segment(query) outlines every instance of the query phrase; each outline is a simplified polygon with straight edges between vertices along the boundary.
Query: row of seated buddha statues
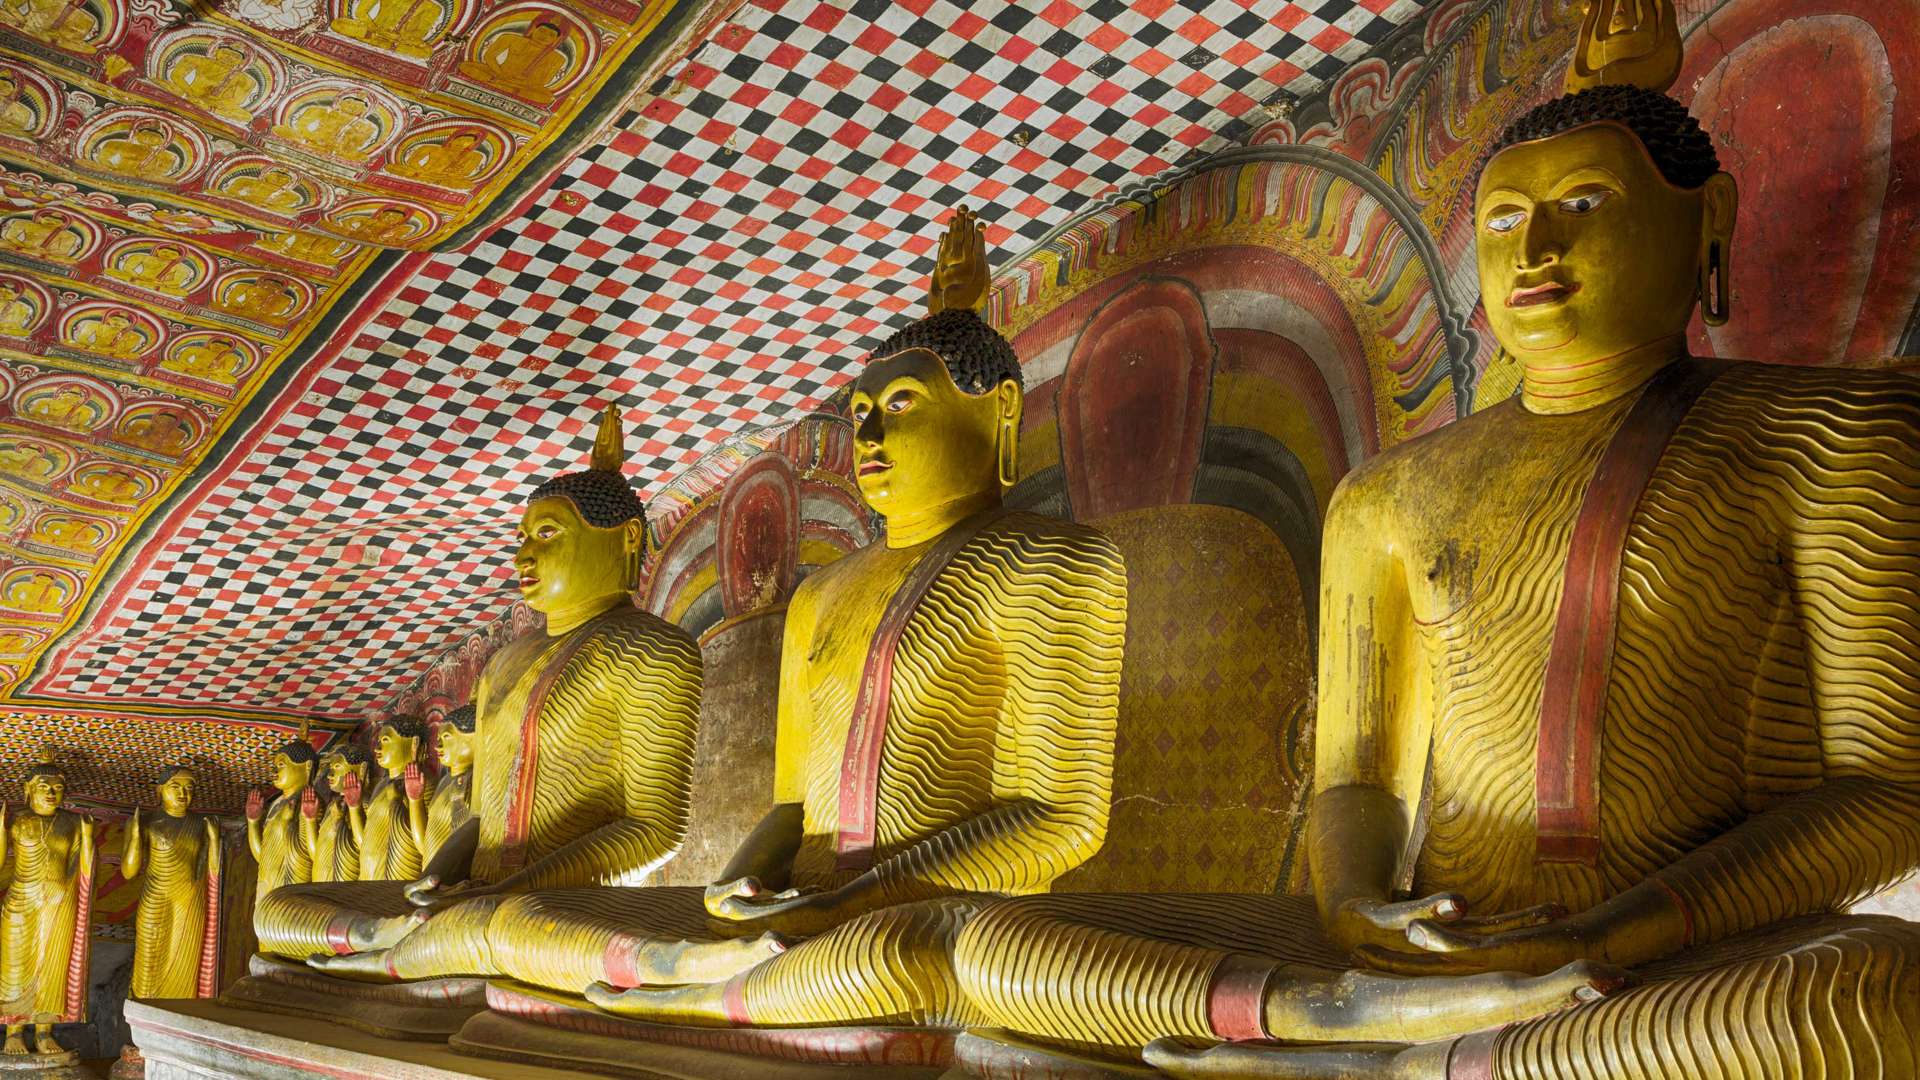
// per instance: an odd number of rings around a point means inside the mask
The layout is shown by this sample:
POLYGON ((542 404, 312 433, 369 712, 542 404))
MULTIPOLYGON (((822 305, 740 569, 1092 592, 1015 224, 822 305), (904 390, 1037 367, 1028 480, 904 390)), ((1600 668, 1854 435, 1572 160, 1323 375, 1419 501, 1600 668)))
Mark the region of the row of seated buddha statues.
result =
POLYGON ((262 951, 344 982, 490 979, 495 1003, 530 994, 632 1041, 622 1067, 645 1070, 651 1046, 775 1046, 698 1036, 873 1028, 957 1034, 966 1068, 1095 1076, 1107 1066, 1199 1077, 1557 1078, 1912 1076, 1920 1072, 1920 930, 1846 909, 1920 865, 1920 383, 1909 372, 1824 370, 1699 359, 1687 354, 1689 319, 1725 320, 1735 189, 1700 127, 1665 93, 1680 65, 1672 5, 1593 3, 1565 95, 1509 127, 1481 175, 1474 220, 1488 325, 1525 374, 1520 395, 1376 457, 1335 492, 1323 543, 1309 897, 1265 892, 1067 891, 1073 873, 1116 848, 1114 766, 1134 588, 1122 549, 1098 528, 1006 509, 1022 412, 1021 367, 1010 345, 975 314, 989 286, 982 231, 960 211, 938 252, 930 313, 877 347, 850 389, 858 489, 886 524, 886 539, 812 573, 789 600, 779 667, 772 808, 707 888, 647 884, 685 839, 703 661, 689 635, 632 604, 645 509, 622 475, 618 422, 603 422, 590 469, 554 478, 531 493, 515 563, 524 597, 548 622, 491 659, 477 689, 470 813, 412 879, 264 885, 255 919, 262 951))

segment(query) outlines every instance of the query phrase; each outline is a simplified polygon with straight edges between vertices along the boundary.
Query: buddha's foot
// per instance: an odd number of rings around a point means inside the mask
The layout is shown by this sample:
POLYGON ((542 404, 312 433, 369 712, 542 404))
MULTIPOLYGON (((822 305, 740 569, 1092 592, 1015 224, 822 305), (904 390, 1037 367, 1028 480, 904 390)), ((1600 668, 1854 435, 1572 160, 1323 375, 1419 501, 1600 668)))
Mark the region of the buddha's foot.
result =
POLYGON ((1320 1046, 1286 1046, 1269 1043, 1225 1043, 1202 1047, 1173 1039, 1161 1039, 1149 1044, 1141 1053, 1146 1062, 1171 1076, 1200 1080, 1446 1080, 1450 1043, 1410 1046, 1399 1044, 1355 1044, 1320 1046))
POLYGON ((1450 1037, 1532 1018, 1598 999, 1628 984, 1626 973, 1588 961, 1575 961, 1543 976, 1495 973, 1467 976, 1404 977, 1351 970, 1336 977, 1278 978, 1269 987, 1263 1008, 1264 1030, 1275 1039, 1340 1045, 1367 1044, 1396 1039, 1424 1041, 1450 1037))
POLYGON ((430 912, 418 911, 406 915, 390 917, 355 917, 349 931, 348 940, 355 953, 383 951, 395 947, 412 932, 431 918, 430 912))
POLYGON ((717 983, 691 986, 634 988, 622 990, 603 983, 595 983, 585 991, 586 1000, 605 1011, 649 1022, 703 1026, 723 1026, 728 1024, 724 999, 724 984, 717 983))
POLYGON ((309 966, 328 975, 358 981, 373 983, 392 983, 398 981, 388 969, 386 950, 377 950, 346 955, 315 954, 306 960, 309 966))
POLYGON ((779 955, 792 946, 792 940, 783 935, 769 932, 752 938, 666 941, 644 937, 632 943, 628 955, 629 971, 616 973, 616 981, 633 986, 683 986, 693 984, 720 983, 779 955))
POLYGON ((5 1039, 4 1045, 0 1047, 0 1052, 7 1055, 26 1056, 29 1051, 21 1034, 14 1032, 9 1032, 5 1039))
POLYGON ((36 1054, 51 1056, 67 1054, 67 1049, 55 1039, 51 1025, 35 1027, 35 1050, 36 1054))

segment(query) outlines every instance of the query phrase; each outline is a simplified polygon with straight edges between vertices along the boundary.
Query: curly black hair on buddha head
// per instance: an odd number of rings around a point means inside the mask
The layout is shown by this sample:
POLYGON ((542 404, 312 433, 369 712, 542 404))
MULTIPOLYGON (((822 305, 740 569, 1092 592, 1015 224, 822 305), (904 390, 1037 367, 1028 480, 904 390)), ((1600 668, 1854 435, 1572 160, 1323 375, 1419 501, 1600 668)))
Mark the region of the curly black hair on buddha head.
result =
POLYGON ((40 763, 31 767, 26 776, 26 781, 30 781, 40 778, 57 778, 65 782, 66 775, 62 767, 54 763, 40 763))
POLYGON ((556 477, 540 485, 529 497, 529 503, 548 497, 564 498, 571 502, 587 524, 596 528, 613 528, 635 519, 645 522, 645 505, 632 489, 622 473, 590 469, 556 477))
POLYGON ((1514 145, 1554 136, 1591 123, 1614 122, 1626 127, 1642 143, 1656 168, 1669 183, 1684 189, 1698 189, 1721 168, 1710 137, 1679 102, 1662 93, 1630 85, 1604 85, 1563 96, 1536 107, 1506 128, 1491 150, 1488 158, 1514 145))
POLYGON ((348 742, 329 750, 328 755, 341 757, 348 765, 353 766, 368 764, 371 760, 371 756, 367 749, 356 743, 348 742))
POLYGON ((469 703, 455 709, 445 715, 443 722, 460 732, 470 734, 475 731, 477 714, 474 705, 469 703))
POLYGON ((184 762, 179 762, 163 766, 156 773, 154 779, 155 786, 165 785, 175 776, 181 773, 185 773, 197 779, 196 771, 192 765, 184 762))
POLYGON ((963 308, 950 308, 916 321, 887 339, 869 355, 868 362, 912 349, 925 349, 940 357, 957 387, 963 392, 975 396, 986 394, 1009 378, 1024 390, 1022 374, 1018 358, 1010 344, 974 312, 963 308))
POLYGON ((401 737, 423 741, 428 733, 424 721, 416 717, 394 717, 382 722, 379 726, 392 731, 401 737))
POLYGON ((294 740, 284 744, 276 750, 276 755, 283 755, 296 764, 317 762, 319 756, 310 743, 303 740, 294 740))

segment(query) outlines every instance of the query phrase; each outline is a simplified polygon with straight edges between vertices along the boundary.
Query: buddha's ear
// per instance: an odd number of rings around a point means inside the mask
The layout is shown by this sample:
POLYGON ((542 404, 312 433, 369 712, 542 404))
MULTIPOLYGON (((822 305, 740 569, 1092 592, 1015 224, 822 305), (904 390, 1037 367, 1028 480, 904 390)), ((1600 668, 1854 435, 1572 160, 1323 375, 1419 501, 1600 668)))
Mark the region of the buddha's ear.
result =
POLYGON ((1699 296, 1703 322, 1713 326, 1723 325, 1730 316, 1730 253, 1738 203, 1737 186, 1732 177, 1724 172, 1716 172, 1703 184, 1699 250, 1699 296))
POLYGON ((1021 419, 1023 412, 1023 395, 1019 383, 1013 379, 1005 379, 994 388, 996 415, 996 457, 998 477, 1002 487, 1011 487, 1018 478, 1018 445, 1021 419))

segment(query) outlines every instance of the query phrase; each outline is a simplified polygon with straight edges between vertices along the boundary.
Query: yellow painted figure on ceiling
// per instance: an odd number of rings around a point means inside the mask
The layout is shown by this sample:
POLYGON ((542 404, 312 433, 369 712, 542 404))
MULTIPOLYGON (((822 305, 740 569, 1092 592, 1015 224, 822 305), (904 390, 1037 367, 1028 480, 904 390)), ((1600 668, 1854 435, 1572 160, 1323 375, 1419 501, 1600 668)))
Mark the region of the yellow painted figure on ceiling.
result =
POLYGON ((19 138, 31 138, 40 126, 40 118, 32 107, 21 100, 21 90, 19 78, 12 72, 0 70, 0 133, 19 138))
POLYGON ((0 12, 5 12, 7 24, 31 37, 71 52, 91 54, 98 50, 93 38, 101 29, 101 21, 84 0, 0 0, 0 12))
POLYGON ((203 52, 184 50, 165 72, 163 84, 175 94, 215 115, 239 124, 248 124, 253 115, 251 107, 257 97, 263 96, 259 85, 248 70, 249 57, 245 48, 235 41, 218 40, 203 52))
POLYGON ((618 415, 610 407, 596 442, 591 469, 555 478, 535 490, 524 513, 515 565, 526 602, 546 618, 545 632, 521 638, 492 657, 477 688, 469 819, 438 848, 420 881, 289 889, 269 901, 258 922, 263 951, 301 960, 326 951, 347 954, 315 963, 328 970, 381 979, 470 969, 489 970, 494 917, 504 900, 533 889, 640 882, 676 851, 684 838, 701 672, 700 652, 684 631, 634 607, 629 596, 644 548, 644 508, 622 475, 618 415), (423 926, 416 915, 425 909, 435 913, 423 926))
POLYGON ((12 879, 0 904, 0 1015, 6 1023, 5 1055, 26 1055, 25 1028, 33 1026, 33 1054, 55 1055, 67 1052, 53 1038, 52 1024, 83 1019, 86 986, 85 949, 88 934, 87 919, 94 864, 94 822, 61 807, 66 791, 66 777, 56 765, 36 765, 25 779, 26 813, 8 820, 4 808, 0 808, 0 861, 12 879))
POLYGON ((221 286, 214 305, 223 312, 260 322, 283 323, 300 308, 300 297, 292 285, 281 279, 264 274, 226 280, 221 286))
POLYGON ((112 359, 131 361, 145 353, 155 344, 153 332, 143 323, 139 323, 126 311, 110 310, 90 312, 78 318, 66 327, 66 345, 112 359))
POLYGON ((328 789, 332 793, 323 812, 313 824, 310 843, 313 854, 311 881, 319 883, 358 880, 360 866, 359 845, 354 835, 345 793, 350 784, 357 790, 367 786, 367 771, 372 758, 363 747, 347 743, 323 755, 320 761, 328 789))
POLYGON ((215 944, 218 940, 217 885, 221 872, 219 827, 213 818, 191 813, 196 776, 187 766, 166 768, 156 786, 163 813, 148 818, 136 807, 128 825, 120 872, 126 880, 142 879, 140 898, 135 918, 135 947, 130 996, 144 999, 211 996, 215 944))
POLYGON ((109 135, 93 146, 89 159, 96 166, 126 178, 150 182, 177 180, 189 170, 194 161, 192 153, 177 142, 167 126, 156 120, 136 120, 121 134, 109 135))
POLYGON ((278 793, 269 804, 258 789, 250 792, 246 805, 248 845, 258 865, 254 910, 257 923, 266 897, 283 886, 311 881, 313 870, 313 850, 311 844, 311 826, 303 825, 302 818, 318 818, 318 796, 312 784, 317 755, 310 743, 298 740, 283 745, 273 758, 273 785, 278 793))
POLYGON ((478 148, 482 141, 481 132, 463 129, 446 135, 443 139, 415 142, 407 146, 400 160, 388 167, 396 174, 443 186, 454 187, 469 183, 485 172, 490 163, 488 155, 478 148))
POLYGON ((565 49, 564 28, 551 18, 536 18, 523 29, 505 30, 487 37, 472 59, 463 61, 458 68, 461 75, 476 82, 501 89, 527 100, 543 104, 551 102, 558 86, 568 77, 573 61, 565 49))
POLYGON ((435 43, 445 33, 450 13, 439 0, 353 0, 350 17, 333 19, 331 26, 336 33, 360 40, 381 49, 416 58, 428 57, 435 43))
POLYGON ((0 279, 0 335, 16 337, 27 337, 40 323, 42 313, 35 296, 13 282, 0 279))
MULTIPOLYGON (((1920 1056, 1920 929, 1899 920, 1837 914, 1920 864, 1920 440, 1920 382, 1911 374, 1732 364, 1687 356, 1686 327, 1698 304, 1710 323, 1726 319, 1735 191, 1701 128, 1657 89, 1591 78, 1588 90, 1540 106, 1508 130, 1480 178, 1474 221, 1489 326, 1523 371, 1522 395, 1385 453, 1347 477, 1334 498, 1326 534, 1311 861, 1320 914, 1333 941, 1379 971, 1431 987, 1480 972, 1543 973, 1572 962, 1635 968, 1642 985, 1558 1013, 1445 1042, 1318 1048, 1158 1041, 1147 1060, 1176 1075, 1548 1080, 1905 1075, 1920 1056)), ((1285 977, 1272 941, 1249 929, 1281 900, 1245 896, 1242 929, 1218 922, 1203 941, 1174 914, 1155 933, 1123 932, 1019 900, 980 920, 979 952, 1002 951, 969 987, 1000 1021, 1056 1037, 1135 1046, 1146 1036, 1289 1037, 1271 1004, 1234 1030, 1189 1026, 1285 977)), ((1583 44, 1672 77, 1679 63, 1670 7, 1594 2, 1583 44), (1665 15, 1626 28, 1619 12, 1665 15)), ((1403 1035, 1367 1028, 1351 1038, 1390 1041, 1430 1036, 1410 1023, 1403 1035)), ((1499 986, 1460 994, 1494 1001, 1499 986)))
POLYGON ((359 93, 342 93, 330 98, 321 98, 296 106, 286 124, 274 127, 275 134, 325 155, 348 161, 364 160, 380 138, 381 127, 370 115, 372 107, 368 98, 359 93))
POLYGON ((64 212, 53 209, 41 209, 30 213, 9 216, 0 227, 0 246, 29 258, 62 263, 71 262, 83 255, 87 245, 87 234, 64 212))
POLYGON ((312 195, 292 172, 280 166, 267 165, 254 172, 232 172, 223 177, 218 186, 218 192, 277 215, 292 214, 306 208, 312 201, 312 195))
POLYGON ((118 256, 110 256, 111 262, 106 271, 108 276, 140 288, 177 297, 185 296, 203 278, 204 270, 178 246, 163 244, 148 244, 124 250, 118 256))
POLYGON ((170 349, 162 365, 164 369, 219 383, 232 384, 251 362, 234 339, 217 335, 209 335, 190 339, 182 339, 175 348, 170 349))

